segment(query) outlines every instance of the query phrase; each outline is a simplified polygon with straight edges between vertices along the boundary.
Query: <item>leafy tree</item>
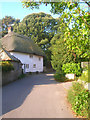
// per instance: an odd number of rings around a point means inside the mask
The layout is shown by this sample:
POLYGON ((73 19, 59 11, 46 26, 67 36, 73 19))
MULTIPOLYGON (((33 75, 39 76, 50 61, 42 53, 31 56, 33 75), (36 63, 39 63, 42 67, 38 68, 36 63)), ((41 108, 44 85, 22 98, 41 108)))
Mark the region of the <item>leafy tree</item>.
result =
MULTIPOLYGON (((55 14, 59 14, 60 16, 60 22, 61 22, 58 30, 59 38, 56 39, 58 40, 54 40, 56 36, 52 39, 51 43, 52 45, 51 49, 52 53, 52 65, 54 69, 58 70, 62 67, 59 67, 65 62, 81 62, 83 60, 88 60, 89 58, 89 38, 88 40, 89 35, 88 34, 90 26, 89 19, 89 15, 90 17, 88 10, 87 12, 81 9, 80 7, 80 3, 78 2, 58 2, 54 1, 56 2, 45 2, 42 4, 51 4, 51 12, 55 14), (60 33, 62 34, 59 34, 60 33)), ((23 5, 27 7, 27 8, 30 7, 32 9, 37 7, 38 9, 42 1, 33 3, 33 2, 26 1, 28 2, 23 1, 23 5)), ((86 4, 86 5, 90 7, 90 2, 88 1, 83 0, 86 4)))
POLYGON ((19 23, 20 21, 20 19, 16 19, 10 16, 5 16, 1 21, 2 25, 1 26, 2 30, 0 32, 2 32, 2 37, 6 34, 8 33, 8 26, 11 26, 15 24, 15 23, 19 23))
POLYGON ((78 63, 82 61, 90 60, 89 59, 89 38, 88 40, 89 36, 88 34, 89 32, 89 26, 87 20, 88 13, 83 11, 82 9, 81 11, 79 7, 78 9, 74 9, 74 10, 70 12, 71 11, 67 12, 63 12, 62 17, 61 15, 60 22, 64 23, 63 24, 63 27, 61 23, 60 25, 60 30, 59 30, 60 32, 58 36, 60 36, 56 38, 57 35, 55 36, 54 37, 51 41, 52 47, 51 46, 52 56, 52 64, 53 68, 57 71, 60 71, 63 64, 71 62, 78 63), (73 24, 70 23, 72 22, 73 24))
POLYGON ((51 54, 51 50, 50 52, 49 47, 51 46, 50 42, 54 35, 57 31, 58 25, 57 27, 58 20, 53 18, 51 15, 43 13, 43 12, 39 13, 34 13, 26 16, 19 24, 15 24, 14 29, 14 31, 20 34, 21 34, 25 35, 29 37, 33 40, 35 41, 35 43, 39 45, 44 51, 46 55, 47 61, 47 65, 48 67, 48 62, 50 66, 50 62, 51 56, 50 58, 51 54))

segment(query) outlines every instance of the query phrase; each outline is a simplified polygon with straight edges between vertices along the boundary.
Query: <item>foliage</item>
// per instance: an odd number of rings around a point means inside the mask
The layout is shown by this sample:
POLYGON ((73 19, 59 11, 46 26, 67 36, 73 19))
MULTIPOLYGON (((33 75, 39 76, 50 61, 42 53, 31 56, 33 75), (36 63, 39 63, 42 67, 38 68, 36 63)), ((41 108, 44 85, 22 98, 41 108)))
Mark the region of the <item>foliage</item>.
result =
POLYGON ((13 64, 9 61, 2 61, 1 63, 0 61, 0 65, 2 68, 2 72, 7 72, 13 70, 14 70, 13 64))
POLYGON ((54 76, 55 80, 58 82, 63 82, 74 81, 71 79, 66 78, 64 73, 56 73, 54 76))
MULTIPOLYGON (((63 14, 60 19, 60 20, 63 24, 65 26, 63 30, 62 28, 62 24, 60 27, 60 34, 59 32, 60 36, 61 37, 57 37, 55 36, 59 36, 59 35, 54 36, 54 37, 51 41, 51 45, 52 57, 51 55, 52 61, 52 65, 55 70, 58 69, 59 63, 60 65, 60 66, 64 63, 73 62, 77 62, 77 63, 82 61, 89 60, 89 38, 88 40, 89 34, 88 36, 89 29, 87 24, 85 24, 80 14, 79 16, 78 13, 78 11, 73 11, 76 13, 74 14, 72 13, 63 13, 63 14), (71 28, 70 27, 71 22, 73 22, 73 24, 71 28), (67 18, 70 18, 71 17, 72 18, 70 19, 67 18), (72 21, 71 19, 72 19, 74 19, 72 21), (75 15, 76 14, 77 14, 77 16, 75 15), (64 17, 67 16, 66 18, 64 17), (72 16, 74 16, 73 18, 72 17, 72 16), (64 23, 63 21, 64 19, 64 23)), ((87 13, 86 13, 82 11, 83 15, 82 16, 86 19, 87 13)))
POLYGON ((10 16, 6 16, 1 20, 2 26, 1 24, 2 32, 2 37, 8 33, 8 26, 11 26, 16 23, 18 24, 20 21, 20 19, 16 19, 10 16))
POLYGON ((65 80, 65 76, 62 74, 55 74, 54 77, 56 81, 60 82, 64 82, 65 80))
POLYGON ((59 14, 63 12, 64 10, 68 8, 71 9, 79 4, 76 3, 78 2, 76 2, 71 5, 70 6, 70 2, 61 2, 61 0, 49 0, 51 1, 47 0, 40 0, 37 2, 33 2, 33 0, 29 1, 30 0, 24 1, 26 0, 22 0, 23 7, 29 8, 32 9, 36 8, 39 9, 39 7, 41 4, 45 4, 47 6, 49 4, 51 4, 51 12, 55 14, 59 14), (67 3, 68 3, 68 4, 67 5, 67 3))
POLYGON ((21 74, 18 78, 18 79, 22 79, 27 76, 26 75, 26 74, 21 74))
POLYGON ((75 113, 76 111, 76 114, 84 117, 88 117, 88 113, 90 108, 90 105, 88 103, 90 99, 90 97, 89 99, 90 95, 89 90, 88 92, 85 88, 84 90, 84 86, 81 84, 77 82, 78 83, 73 83, 72 88, 69 89, 68 94, 68 100, 71 104, 72 105, 72 109, 73 109, 75 113))
POLYGON ((49 45, 47 44, 51 44, 49 42, 54 35, 54 29, 55 31, 54 27, 56 24, 56 20, 52 17, 51 16, 51 15, 43 13, 44 12, 39 12, 41 13, 34 13, 26 16, 19 24, 20 25, 16 24, 14 27, 14 31, 21 34, 25 35, 29 37, 32 37, 30 38, 36 42, 34 43, 36 43, 44 49, 47 49, 49 45))
POLYGON ((80 68, 80 63, 65 63, 67 64, 63 64, 62 69, 65 73, 72 73, 78 75, 80 75, 82 71, 81 66, 80 68))
POLYGON ((52 38, 54 35, 55 31, 57 31, 57 27, 58 27, 56 22, 58 22, 56 18, 55 20, 51 15, 43 13, 44 12, 39 12, 41 13, 34 13, 26 16, 19 24, 15 24, 14 28, 14 32, 18 32, 16 33, 22 34, 29 37, 33 40, 34 40, 35 43, 42 48, 46 55, 46 61, 47 67, 50 63, 51 55, 51 53, 49 49, 50 45, 51 46, 50 42, 52 38))
MULTIPOLYGON (((28 8, 29 6, 32 9, 36 7, 38 7, 38 9, 41 4, 46 4, 47 7, 47 4, 51 4, 51 12, 55 14, 59 14, 60 16, 60 25, 58 31, 59 34, 60 32, 60 37, 56 39, 58 41, 56 42, 51 42, 52 46, 52 50, 51 48, 52 54, 52 65, 55 70, 57 70, 61 69, 62 64, 70 61, 73 62, 80 62, 84 60, 88 60, 89 58, 89 38, 88 40, 89 34, 88 36, 89 30, 89 14, 88 10, 87 12, 83 10, 80 7, 80 3, 78 2, 55 2, 57 1, 49 2, 45 1, 47 2, 42 3, 42 0, 39 1, 39 3, 35 2, 34 4, 31 0, 31 2, 26 2, 23 0, 22 4, 28 8), (64 45, 59 45, 62 43, 64 43, 64 45), (63 42, 59 42, 59 40, 61 41, 63 42), (62 37, 61 35, 62 33, 62 37), (56 47, 57 45, 57 49, 56 47), (63 52, 64 51, 66 52, 63 52)), ((87 7, 90 6, 90 3, 83 0, 87 7)), ((54 37, 53 39, 55 39, 54 37)))
POLYGON ((85 81, 86 83, 90 82, 88 75, 90 75, 88 73, 88 69, 87 71, 84 71, 79 78, 81 81, 85 81))
POLYGON ((52 62, 51 62, 53 67, 56 71, 60 69, 61 69, 62 65, 66 63, 72 62, 77 63, 79 63, 83 61, 89 60, 89 38, 88 40, 89 34, 88 35, 89 30, 88 19, 87 15, 88 17, 88 12, 86 12, 80 9, 80 7, 73 7, 75 8, 71 10, 67 10, 69 11, 67 12, 64 11, 60 18, 60 22, 61 22, 59 26, 58 33, 59 31, 58 35, 54 36, 52 40, 51 41, 51 48, 52 54, 51 59, 52 57, 52 62))
POLYGON ((52 67, 58 72, 62 70, 62 65, 68 62, 73 61, 73 55, 68 52, 68 49, 66 45, 65 44, 64 38, 62 33, 60 34, 61 33, 57 34, 52 38, 51 42, 51 46, 50 50, 52 51, 51 59, 52 67))

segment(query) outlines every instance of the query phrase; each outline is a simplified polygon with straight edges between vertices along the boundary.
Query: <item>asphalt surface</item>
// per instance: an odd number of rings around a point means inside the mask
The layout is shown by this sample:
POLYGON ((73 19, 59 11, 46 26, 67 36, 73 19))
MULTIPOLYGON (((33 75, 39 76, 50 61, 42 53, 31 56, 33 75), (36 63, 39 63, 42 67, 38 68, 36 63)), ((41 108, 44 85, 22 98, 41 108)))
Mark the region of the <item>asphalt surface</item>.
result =
POLYGON ((69 104, 68 106, 66 96, 67 94, 66 89, 68 86, 68 84, 65 85, 65 87, 64 87, 64 83, 59 83, 54 80, 53 75, 54 74, 35 74, 26 77, 20 80, 18 80, 3 87, 2 92, 2 115, 3 113, 2 117, 5 118, 74 118, 74 117, 71 110, 70 109, 69 104))

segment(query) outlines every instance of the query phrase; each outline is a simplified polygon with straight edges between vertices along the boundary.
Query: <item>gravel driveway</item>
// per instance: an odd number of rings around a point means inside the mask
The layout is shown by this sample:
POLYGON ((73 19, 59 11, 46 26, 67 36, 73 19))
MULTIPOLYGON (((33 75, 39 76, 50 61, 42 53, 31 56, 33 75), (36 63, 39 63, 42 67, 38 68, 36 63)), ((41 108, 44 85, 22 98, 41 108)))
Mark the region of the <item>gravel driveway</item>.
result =
POLYGON ((2 98, 3 102, 2 105, 3 111, 2 109, 3 114, 2 117, 5 118, 74 118, 74 117, 71 110, 70 109, 68 103, 67 105, 66 94, 67 93, 66 88, 68 88, 68 84, 71 85, 68 83, 69 84, 60 83, 56 82, 53 77, 53 74, 47 74, 39 73, 41 74, 30 75, 20 80, 18 80, 3 87, 3 94, 2 98))

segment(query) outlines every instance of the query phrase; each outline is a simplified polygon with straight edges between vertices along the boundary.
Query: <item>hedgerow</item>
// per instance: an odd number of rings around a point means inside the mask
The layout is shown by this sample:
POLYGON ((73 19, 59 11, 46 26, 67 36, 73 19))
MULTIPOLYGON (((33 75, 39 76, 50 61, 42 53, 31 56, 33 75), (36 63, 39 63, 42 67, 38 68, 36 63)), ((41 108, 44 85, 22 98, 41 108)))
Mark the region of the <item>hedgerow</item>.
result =
POLYGON ((73 83, 72 87, 69 89, 68 94, 68 101, 71 103, 73 111, 78 115, 88 118, 90 113, 89 114, 90 108, 90 102, 89 104, 90 98, 90 92, 87 90, 83 88, 85 87, 81 84, 77 82, 78 83, 74 82, 76 83, 73 83))

